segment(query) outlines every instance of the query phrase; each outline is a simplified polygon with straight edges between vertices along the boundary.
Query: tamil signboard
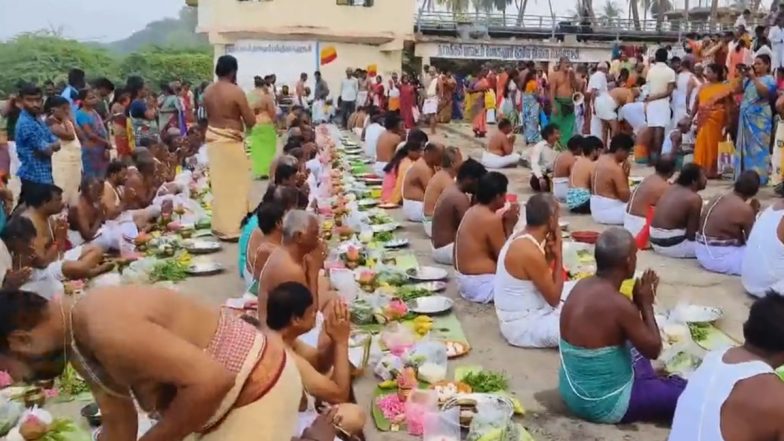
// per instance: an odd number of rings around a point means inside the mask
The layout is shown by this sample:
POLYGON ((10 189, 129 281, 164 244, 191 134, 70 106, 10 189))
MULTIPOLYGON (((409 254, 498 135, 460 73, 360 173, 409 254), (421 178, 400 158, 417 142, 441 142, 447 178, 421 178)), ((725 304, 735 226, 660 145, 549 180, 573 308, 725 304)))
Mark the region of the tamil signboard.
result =
POLYGON ((239 65, 238 84, 244 89, 253 89, 253 76, 277 75, 279 88, 285 84, 292 88, 304 71, 310 76, 319 68, 318 42, 313 41, 244 40, 240 40, 226 47, 226 53, 236 57, 239 65))
POLYGON ((610 49, 590 47, 585 48, 531 43, 515 44, 456 43, 417 43, 417 55, 435 58, 513 61, 546 61, 555 60, 565 57, 575 62, 596 62, 609 59, 610 49))

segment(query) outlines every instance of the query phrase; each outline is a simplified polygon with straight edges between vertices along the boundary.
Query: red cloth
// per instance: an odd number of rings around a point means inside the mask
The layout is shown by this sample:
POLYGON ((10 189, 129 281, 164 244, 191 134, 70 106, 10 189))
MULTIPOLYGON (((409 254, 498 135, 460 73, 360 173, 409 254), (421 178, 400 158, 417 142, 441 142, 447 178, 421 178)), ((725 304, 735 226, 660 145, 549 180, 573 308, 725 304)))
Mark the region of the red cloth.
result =
POLYGON ((643 250, 649 247, 650 228, 652 221, 654 213, 654 206, 649 206, 646 213, 646 220, 645 225, 635 238, 636 245, 639 250, 643 250))
POLYGON ((413 108, 416 104, 415 95, 416 97, 416 92, 414 86, 410 84, 402 84, 400 87, 400 113, 405 125, 406 129, 414 128, 416 125, 413 115, 413 108))

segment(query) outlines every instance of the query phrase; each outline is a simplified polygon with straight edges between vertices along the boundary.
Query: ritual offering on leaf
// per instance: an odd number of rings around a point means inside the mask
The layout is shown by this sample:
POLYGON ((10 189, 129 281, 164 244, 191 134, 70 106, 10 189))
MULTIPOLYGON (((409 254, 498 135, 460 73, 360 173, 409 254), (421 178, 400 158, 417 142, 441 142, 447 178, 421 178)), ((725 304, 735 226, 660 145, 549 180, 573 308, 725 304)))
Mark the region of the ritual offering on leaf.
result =
POLYGON ((352 245, 347 248, 345 252, 340 255, 341 260, 342 260, 347 268, 352 269, 356 268, 365 264, 367 256, 364 250, 358 247, 352 245))

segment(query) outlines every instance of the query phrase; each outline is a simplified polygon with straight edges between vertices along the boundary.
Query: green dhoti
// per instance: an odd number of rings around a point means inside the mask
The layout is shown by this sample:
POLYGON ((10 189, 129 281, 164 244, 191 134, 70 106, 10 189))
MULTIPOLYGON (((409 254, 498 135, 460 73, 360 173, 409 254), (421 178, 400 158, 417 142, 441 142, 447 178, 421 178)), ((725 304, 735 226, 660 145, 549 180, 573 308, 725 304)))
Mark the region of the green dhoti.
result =
POLYGON ((576 119, 572 97, 555 97, 553 105, 556 111, 551 115, 550 122, 556 126, 560 132, 561 144, 565 145, 572 136, 574 132, 576 119))
POLYGON ((250 154, 252 165, 252 172, 254 177, 265 177, 269 176, 269 170, 271 163, 275 156, 276 152, 276 139, 277 135, 275 127, 272 123, 257 123, 253 128, 248 138, 250 149, 250 154))

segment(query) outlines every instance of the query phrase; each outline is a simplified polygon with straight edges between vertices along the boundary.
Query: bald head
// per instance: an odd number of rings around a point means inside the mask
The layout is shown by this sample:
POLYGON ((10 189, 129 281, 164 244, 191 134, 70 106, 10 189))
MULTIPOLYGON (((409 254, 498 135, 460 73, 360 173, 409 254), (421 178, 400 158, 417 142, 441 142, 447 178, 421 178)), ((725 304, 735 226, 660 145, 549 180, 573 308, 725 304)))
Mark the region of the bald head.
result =
POLYGON ((445 149, 443 154, 441 167, 444 169, 451 169, 456 168, 460 166, 462 162, 462 155, 460 150, 457 147, 451 146, 445 149))
MULTIPOLYGON (((625 228, 614 227, 608 229, 601 233, 595 245, 595 257, 597 265, 597 272, 608 272, 628 269, 629 261, 636 252, 636 244, 632 235, 625 228)), ((630 270, 633 274, 634 269, 630 270)))

